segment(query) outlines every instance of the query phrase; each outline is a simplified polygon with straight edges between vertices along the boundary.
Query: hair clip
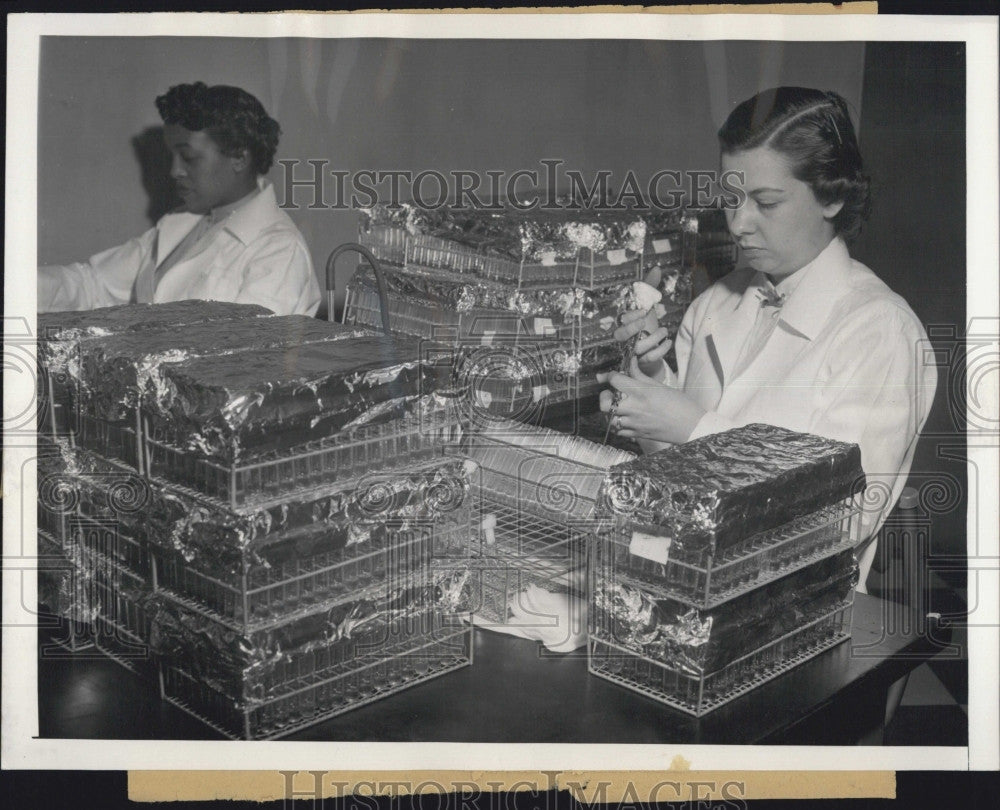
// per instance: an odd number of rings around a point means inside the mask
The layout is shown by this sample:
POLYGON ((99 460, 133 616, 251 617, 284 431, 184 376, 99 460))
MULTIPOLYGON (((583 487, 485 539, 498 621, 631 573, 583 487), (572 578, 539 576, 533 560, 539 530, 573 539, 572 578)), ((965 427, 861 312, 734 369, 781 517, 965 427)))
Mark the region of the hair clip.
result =
POLYGON ((829 121, 830 125, 835 133, 838 141, 838 145, 843 146, 843 143, 839 129, 834 116, 832 112, 827 112, 827 117, 829 121))

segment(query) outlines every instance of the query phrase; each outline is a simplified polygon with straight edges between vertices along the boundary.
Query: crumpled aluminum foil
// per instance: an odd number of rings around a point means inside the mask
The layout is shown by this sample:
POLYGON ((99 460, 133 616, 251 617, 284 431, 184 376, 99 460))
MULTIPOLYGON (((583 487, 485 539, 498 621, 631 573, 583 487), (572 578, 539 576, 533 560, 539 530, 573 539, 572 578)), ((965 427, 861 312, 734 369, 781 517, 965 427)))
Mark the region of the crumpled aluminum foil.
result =
POLYGON ((708 436, 641 457, 612 469, 604 480, 600 502, 605 514, 623 516, 638 526, 650 526, 672 538, 676 549, 712 549, 717 553, 753 534, 764 532, 848 498, 864 487, 859 446, 763 424, 753 424, 708 436))
POLYGON ((77 366, 80 341, 124 333, 174 328, 213 321, 226 321, 273 316, 272 311, 258 305, 194 300, 187 300, 160 304, 131 304, 80 311, 38 313, 38 362, 52 373, 80 372, 77 366))
POLYGON ((593 618, 596 636, 620 645, 689 675, 698 676, 717 671, 730 663, 848 603, 857 580, 857 564, 852 550, 847 550, 739 596, 712 609, 700 610, 675 600, 656 598, 628 580, 598 580, 593 595, 593 618))
POLYGON ((151 624, 150 646, 163 662, 222 692, 238 708, 251 707, 294 688, 299 679, 331 676, 377 659, 388 660, 396 653, 432 637, 445 609, 442 592, 433 580, 396 584, 386 583, 352 600, 328 607, 281 625, 243 634, 169 599, 159 599, 151 624))
POLYGON ((290 351, 273 349, 243 353, 237 356, 203 356, 170 365, 163 370, 164 394, 155 400, 143 403, 149 412, 153 437, 226 463, 301 444, 338 433, 375 407, 387 412, 386 402, 395 401, 403 413, 420 397, 436 391, 445 393, 451 382, 446 370, 434 366, 412 340, 385 336, 364 336, 342 341, 307 344, 290 351))
POLYGON ((581 248, 599 252, 615 249, 625 249, 636 253, 641 252, 646 233, 646 223, 637 213, 625 211, 618 212, 575 210, 567 207, 559 211, 520 211, 509 207, 502 210, 488 209, 463 209, 444 206, 433 211, 404 203, 395 209, 383 204, 362 211, 360 227, 363 234, 375 225, 387 225, 405 228, 409 234, 434 237, 479 251, 516 261, 539 262, 548 254, 556 259, 574 259, 581 248))
POLYGON ((180 331, 176 328, 133 331, 88 340, 81 345, 82 366, 79 382, 82 407, 94 416, 111 421, 125 420, 144 398, 158 403, 170 395, 164 372, 167 365, 206 355, 231 355, 273 349, 284 349, 292 354, 302 345, 343 340, 372 334, 371 330, 332 323, 300 315, 228 321, 223 325, 216 321, 188 325, 180 331))
POLYGON ((131 526, 144 530, 150 544, 178 553, 188 565, 219 580, 237 583, 244 574, 263 582, 270 578, 268 571, 285 563, 336 552, 361 542, 375 545, 385 537, 385 521, 391 520, 395 529, 404 529, 407 521, 436 521, 467 507, 471 472, 464 460, 451 458, 418 469, 393 471, 365 477, 358 488, 319 497, 291 496, 282 504, 261 509, 251 507, 241 510, 225 509, 165 484, 151 483, 148 506, 138 515, 121 517, 131 526))

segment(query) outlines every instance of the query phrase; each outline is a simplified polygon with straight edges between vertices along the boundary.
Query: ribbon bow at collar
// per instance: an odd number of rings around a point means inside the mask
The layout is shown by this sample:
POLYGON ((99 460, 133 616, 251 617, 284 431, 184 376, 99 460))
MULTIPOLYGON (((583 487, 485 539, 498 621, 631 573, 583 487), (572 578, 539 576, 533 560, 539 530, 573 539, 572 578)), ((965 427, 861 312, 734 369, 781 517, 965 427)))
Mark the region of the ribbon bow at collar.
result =
POLYGON ((776 308, 780 308, 786 300, 786 295, 783 293, 779 293, 771 282, 765 279, 760 286, 757 287, 756 294, 761 303, 761 307, 771 306, 776 308))

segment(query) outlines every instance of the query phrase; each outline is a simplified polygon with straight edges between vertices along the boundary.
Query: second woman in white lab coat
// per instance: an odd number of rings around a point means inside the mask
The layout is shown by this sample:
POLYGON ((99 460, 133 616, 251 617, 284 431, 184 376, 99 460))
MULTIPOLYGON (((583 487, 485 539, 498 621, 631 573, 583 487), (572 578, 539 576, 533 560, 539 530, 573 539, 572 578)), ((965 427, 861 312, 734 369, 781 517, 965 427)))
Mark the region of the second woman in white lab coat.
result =
POLYGON ((39 312, 90 309, 119 304, 201 299, 263 305, 277 314, 315 314, 321 297, 307 245, 288 215, 278 207, 272 185, 263 178, 273 160, 281 130, 256 98, 241 89, 227 86, 208 87, 200 83, 176 86, 155 100, 164 124, 164 139, 172 154, 171 172, 185 209, 163 217, 154 228, 120 246, 98 253, 87 261, 56 267, 38 268, 38 306, 39 312))

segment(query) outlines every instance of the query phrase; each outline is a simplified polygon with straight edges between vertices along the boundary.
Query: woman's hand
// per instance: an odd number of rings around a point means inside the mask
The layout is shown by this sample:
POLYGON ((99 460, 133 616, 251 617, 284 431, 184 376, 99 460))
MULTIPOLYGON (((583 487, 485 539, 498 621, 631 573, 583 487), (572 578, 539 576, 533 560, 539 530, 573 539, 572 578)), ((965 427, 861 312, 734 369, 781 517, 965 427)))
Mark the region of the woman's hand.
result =
POLYGON ((600 396, 600 409, 607 414, 614 406, 616 414, 613 419, 612 429, 619 435, 626 438, 644 439, 677 444, 686 442, 705 413, 703 409, 681 391, 664 385, 660 382, 642 373, 637 358, 633 358, 629 375, 618 373, 597 374, 598 382, 610 384, 613 390, 604 390, 600 396), (614 391, 619 393, 617 406, 614 401, 614 391))
MULTIPOLYGON (((668 333, 666 328, 660 326, 654 309, 647 310, 636 310, 622 313, 619 326, 614 333, 614 337, 620 342, 625 343, 635 336, 644 333, 635 345, 635 354, 639 361, 639 367, 645 375, 661 381, 665 376, 663 359, 673 343, 667 339, 668 333)), ((644 278, 644 282, 654 288, 658 288, 661 281, 661 272, 658 267, 650 270, 644 278)))
POLYGON ((623 344, 639 333, 646 333, 635 343, 635 353, 640 371, 646 376, 658 381, 665 379, 665 369, 663 359, 673 343, 668 338, 668 330, 664 327, 659 326, 654 312, 630 311, 623 314, 621 324, 614 332, 614 338, 623 344))

